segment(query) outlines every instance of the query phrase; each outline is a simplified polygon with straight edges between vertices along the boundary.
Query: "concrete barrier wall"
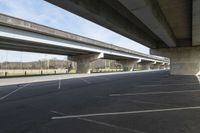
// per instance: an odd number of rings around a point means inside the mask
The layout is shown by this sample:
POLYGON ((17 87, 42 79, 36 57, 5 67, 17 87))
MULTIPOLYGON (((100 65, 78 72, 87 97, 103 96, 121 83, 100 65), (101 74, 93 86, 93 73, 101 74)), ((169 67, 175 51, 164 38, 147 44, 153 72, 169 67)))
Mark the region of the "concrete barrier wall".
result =
POLYGON ((26 69, 22 70, 18 69, 16 70, 12 70, 8 69, 10 70, 0 70, 0 77, 4 77, 8 76, 6 77, 13 76, 27 76, 36 75, 40 75, 55 74, 61 74, 68 73, 68 70, 66 69, 49 69, 37 70, 39 69, 35 70, 30 70, 26 69))
POLYGON ((92 73, 100 73, 113 72, 120 72, 124 70, 122 69, 112 69, 106 68, 108 69, 92 69, 92 73))
MULTIPOLYGON (((43 70, 34 69, 36 70, 32 69, 33 70, 26 69, 20 70, 22 69, 14 69, 16 70, 10 69, 4 70, 0 69, 0 77, 5 77, 20 76, 27 76, 42 75, 58 74, 74 73, 76 73, 76 71, 77 70, 73 69, 69 72, 68 73, 68 69, 41 69, 43 70)), ((107 68, 109 69, 94 69, 93 68, 92 73, 98 73, 113 72, 119 72, 124 70, 122 69, 111 69, 107 68)))
MULTIPOLYGON (((69 73, 68 69, 40 69, 42 70, 34 69, 31 70, 27 69, 14 69, 16 70, 12 69, 8 69, 6 70, 0 69, 0 77, 4 77, 21 76, 27 76, 42 75, 46 75, 61 74, 72 73, 76 73, 76 70, 74 69, 72 69, 69 73)), ((124 70, 122 69, 111 69, 108 68, 104 69, 94 69, 90 72, 94 73, 98 73, 115 72, 121 72, 124 70)), ((136 69, 133 71, 137 71, 141 69, 136 69)))

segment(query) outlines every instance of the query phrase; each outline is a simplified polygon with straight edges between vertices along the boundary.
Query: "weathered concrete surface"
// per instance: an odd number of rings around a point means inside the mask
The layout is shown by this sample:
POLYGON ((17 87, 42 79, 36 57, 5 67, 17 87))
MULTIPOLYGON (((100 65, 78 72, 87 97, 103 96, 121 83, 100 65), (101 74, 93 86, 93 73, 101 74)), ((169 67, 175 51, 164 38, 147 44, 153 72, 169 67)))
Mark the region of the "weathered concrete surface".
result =
POLYGON ((200 74, 200 47, 186 47, 182 48, 173 48, 165 49, 167 48, 161 49, 151 49, 151 53, 154 54, 162 56, 169 57, 170 59, 170 73, 173 75, 196 75, 200 74))
POLYGON ((57 0, 46 0, 49 2, 69 11, 88 19, 110 29, 145 45, 146 46, 151 48, 151 54, 154 54, 169 57, 171 58, 171 74, 182 74, 191 75, 199 73, 199 59, 200 53, 198 47, 191 47, 200 45, 200 0, 108 0, 103 0, 99 1, 95 0, 71 0, 67 1, 57 0), (177 47, 174 49, 168 48, 170 47, 177 47), (187 47, 185 48, 178 48, 180 47, 187 47))
POLYGON ((136 0, 100 0, 102 1, 94 0, 69 0, 65 1, 61 0, 45 0, 62 8, 92 21, 116 32, 145 45, 146 46, 152 48, 163 48, 181 46, 192 46, 192 30, 191 25, 192 19, 191 15, 192 7, 192 1, 190 0, 136 0))
MULTIPOLYGON (((110 49, 127 52, 134 52, 131 50, 130 50, 114 45, 99 41, 85 37, 77 35, 67 32, 56 29, 42 25, 38 24, 28 21, 13 17, 6 15, 0 13, 0 25, 8 26, 13 28, 25 30, 38 33, 56 37, 74 41, 88 44, 93 45, 110 49)), ((135 51, 133 51, 137 53, 140 53, 135 51)), ((140 54, 142 54, 141 52, 140 54)))
POLYGON ((155 62, 151 64, 150 68, 153 69, 160 69, 161 63, 159 63, 155 62))
MULTIPOLYGON (((159 6, 167 21, 176 38, 176 41, 177 47, 190 46, 192 46, 192 1, 194 0, 154 0, 157 1, 159 4, 159 6)), ((155 1, 153 0, 146 0, 149 1, 155 1)))
POLYGON ((73 56, 69 56, 68 58, 69 60, 77 62, 77 73, 91 73, 91 62, 96 61, 94 60, 100 59, 104 57, 103 53, 99 53, 101 54, 93 54, 85 55, 73 56))
POLYGON ((138 64, 141 69, 144 70, 150 70, 151 68, 151 66, 154 62, 147 61, 141 60, 138 64))
POLYGON ((156 35, 162 40, 170 47, 175 47, 176 45, 176 40, 174 34, 162 12, 156 0, 119 0, 125 7, 143 23, 156 35))
POLYGON ((156 63, 152 63, 150 67, 152 69, 168 69, 169 65, 168 63, 154 62, 156 63))
POLYGON ((193 14, 192 29, 192 44, 193 46, 197 46, 200 45, 200 0, 193 0, 193 11, 192 16, 193 14))
POLYGON ((166 44, 156 36, 152 33, 152 31, 147 28, 138 18, 129 12, 127 8, 122 5, 118 0, 100 0, 102 1, 96 0, 69 0, 65 1, 61 0, 45 0, 60 7, 78 15, 90 20, 96 23, 114 31, 123 35, 129 38, 145 45, 152 48, 156 48, 159 44, 162 47, 166 47, 166 44))
POLYGON ((34 23, 24 20, 5 15, 1 14, 0 15, 0 31, 2 31, 0 35, 0 44, 1 42, 0 48, 2 49, 11 50, 15 50, 33 52, 39 52, 55 54, 68 55, 75 55, 80 54, 78 55, 85 54, 100 53, 99 50, 106 50, 110 52, 108 53, 117 53, 122 55, 123 54, 129 54, 133 56, 137 56, 146 58, 151 59, 162 60, 160 61, 164 60, 160 58, 156 58, 155 56, 145 54, 124 48, 116 46, 116 45, 106 43, 84 37, 70 33, 55 29, 34 23), (21 35, 22 38, 13 39, 12 37, 13 33, 16 37, 16 35, 21 35), (60 44, 55 46, 55 42, 58 43, 62 43, 62 47, 60 44), (26 40, 23 38, 30 38, 35 40, 26 40), (53 42, 51 41, 54 41, 54 45, 48 45, 52 43, 53 42), (92 50, 87 48, 95 48, 92 50), (80 46, 84 46, 82 47, 80 49, 80 46), (67 44, 71 44, 72 45, 67 45, 67 44), (43 42, 40 41, 42 40, 43 42))
POLYGON ((65 74, 69 72, 68 69, 1 69, 0 72, 0 78, 3 77, 7 77, 22 76, 42 75, 57 74, 65 74))

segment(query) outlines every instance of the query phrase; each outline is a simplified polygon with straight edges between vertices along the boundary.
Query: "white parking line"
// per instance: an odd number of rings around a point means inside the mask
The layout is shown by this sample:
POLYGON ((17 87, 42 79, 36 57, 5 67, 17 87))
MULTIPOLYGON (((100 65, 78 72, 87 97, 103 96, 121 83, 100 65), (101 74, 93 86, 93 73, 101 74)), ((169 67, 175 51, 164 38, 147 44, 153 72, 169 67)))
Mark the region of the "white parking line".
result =
POLYGON ((58 89, 62 88, 61 87, 61 80, 60 78, 58 85, 58 89))
POLYGON ((138 85, 135 87, 153 87, 166 86, 174 86, 187 85, 200 85, 199 83, 185 83, 183 84, 160 84, 146 85, 138 85))
POLYGON ((160 103, 150 102, 138 100, 132 100, 129 102, 140 103, 149 104, 158 105, 172 107, 181 107, 179 106, 168 104, 160 103))
POLYGON ((90 119, 86 118, 78 118, 78 119, 92 123, 105 126, 117 129, 126 131, 136 133, 146 133, 141 131, 140 131, 128 128, 121 127, 111 124, 103 122, 90 119))
MULTIPOLYGON (((75 118, 77 119, 85 121, 96 124, 109 127, 113 128, 127 131, 135 133, 146 133, 144 132, 132 129, 121 127, 111 124, 103 122, 90 119, 86 118, 84 118, 78 117, 80 118, 75 118)), ((49 112, 54 113, 60 115, 67 115, 64 113, 60 112, 52 110, 52 111, 49 112)))
POLYGON ((83 78, 79 78, 79 79, 88 84, 90 84, 92 83, 88 81, 83 78))
POLYGON ((2 100, 6 98, 16 92, 30 85, 31 84, 27 84, 23 86, 18 88, 4 96, 0 98, 0 100, 2 100))
POLYGON ((90 114, 74 115, 58 116, 57 116, 50 118, 54 120, 59 119, 63 119, 78 118, 90 117, 101 116, 106 116, 121 115, 136 114, 147 113, 162 112, 176 111, 187 110, 199 110, 200 108, 200 106, 194 106, 192 107, 188 107, 172 108, 161 109, 147 110, 131 111, 122 112, 118 112, 104 113, 98 113, 90 114))
POLYGON ((137 93, 129 93, 115 94, 110 94, 109 96, 113 97, 128 96, 144 95, 153 95, 166 94, 181 93, 189 93, 196 92, 200 92, 200 90, 184 90, 182 91, 165 91, 155 92, 151 92, 137 93))

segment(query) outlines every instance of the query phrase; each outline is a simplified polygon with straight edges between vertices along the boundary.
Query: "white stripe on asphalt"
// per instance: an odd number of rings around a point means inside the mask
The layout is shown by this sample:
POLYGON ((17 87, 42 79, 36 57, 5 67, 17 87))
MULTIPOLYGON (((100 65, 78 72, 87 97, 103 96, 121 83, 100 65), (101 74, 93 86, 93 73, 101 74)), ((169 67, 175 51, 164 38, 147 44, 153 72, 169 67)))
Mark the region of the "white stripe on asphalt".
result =
POLYGON ((124 130, 129 132, 138 133, 146 133, 141 131, 140 131, 128 128, 121 127, 111 124, 103 122, 90 119, 86 118, 78 118, 78 119, 92 123, 105 126, 117 129, 122 130, 124 130))
POLYGON ((58 89, 62 88, 61 87, 61 79, 59 80, 58 89))
POLYGON ((173 107, 181 107, 179 106, 168 104, 159 103, 151 102, 144 101, 136 100, 130 100, 130 102, 138 103, 151 104, 164 106, 173 107))
POLYGON ((160 109, 148 110, 132 111, 123 112, 119 112, 103 113, 98 113, 90 114, 74 115, 58 116, 57 116, 50 118, 55 120, 58 119, 62 119, 77 118, 89 117, 100 116, 107 116, 120 115, 135 114, 148 113, 161 112, 176 111, 187 110, 191 110, 200 109, 200 106, 195 106, 191 107, 187 107, 173 108, 160 109))
POLYGON ((157 92, 151 92, 137 93, 129 93, 115 94, 110 94, 109 96, 113 97, 128 96, 144 95, 153 95, 166 94, 181 93, 189 93, 196 92, 200 92, 200 90, 184 90, 182 91, 165 91, 161 92, 163 91, 157 92))
POLYGON ((83 78, 81 78, 79 79, 88 84, 90 84, 92 83, 88 81, 83 78))
POLYGON ((184 84, 161 84, 147 85, 138 85, 135 87, 153 87, 166 86, 173 86, 186 85, 200 85, 199 83, 186 83, 184 84))
POLYGON ((2 100, 6 98, 16 92, 30 85, 31 84, 27 84, 23 86, 18 88, 4 96, 0 98, 0 100, 2 100))
MULTIPOLYGON (((123 130, 124 130, 135 133, 144 133, 144 132, 132 129, 121 127, 111 124, 103 122, 90 119, 86 118, 79 118, 81 117, 77 118, 77 119, 89 122, 96 124, 105 126, 118 129, 123 130)), ((49 112, 54 113, 60 115, 67 115, 64 113, 60 112, 52 110, 52 111, 49 112)))

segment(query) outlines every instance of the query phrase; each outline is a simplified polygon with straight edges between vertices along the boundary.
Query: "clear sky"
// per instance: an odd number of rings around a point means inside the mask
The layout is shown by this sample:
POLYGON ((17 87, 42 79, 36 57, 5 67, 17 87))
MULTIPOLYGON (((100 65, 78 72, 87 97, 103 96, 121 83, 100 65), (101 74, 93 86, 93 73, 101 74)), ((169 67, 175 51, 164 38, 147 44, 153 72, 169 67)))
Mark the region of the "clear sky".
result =
MULTIPOLYGON (((129 39, 111 31, 94 23, 80 17, 62 9, 42 0, 0 0, 0 13, 1 13, 20 18, 34 22, 51 27, 58 29, 76 34, 87 37, 97 40, 113 44, 140 52, 149 54, 149 48, 148 48, 129 39)), ((29 55, 25 53, 16 52, 4 51, 0 50, 0 59, 1 61, 7 58, 7 60, 17 60, 22 57, 24 61, 35 60, 39 59, 42 55, 46 58, 47 57, 51 59, 52 55, 39 54, 30 54, 30 56, 25 56, 21 57, 22 53, 24 55, 29 55), (8 57, 9 54, 9 59, 8 57)), ((63 56, 55 56, 58 58, 63 58, 63 56)))

